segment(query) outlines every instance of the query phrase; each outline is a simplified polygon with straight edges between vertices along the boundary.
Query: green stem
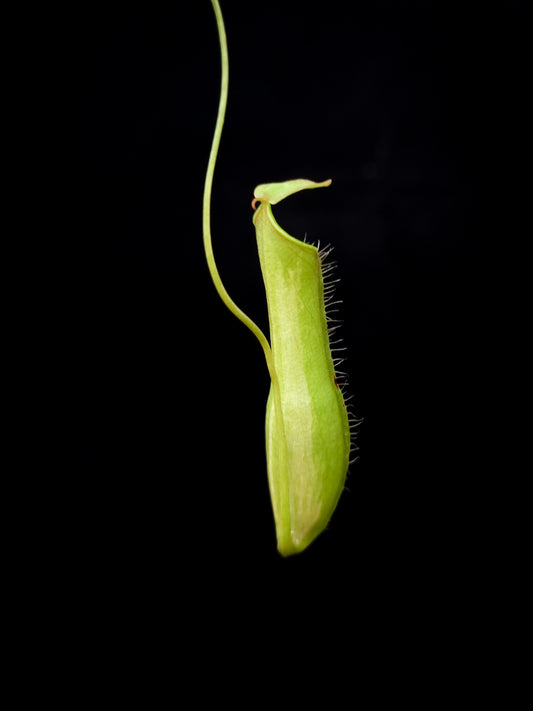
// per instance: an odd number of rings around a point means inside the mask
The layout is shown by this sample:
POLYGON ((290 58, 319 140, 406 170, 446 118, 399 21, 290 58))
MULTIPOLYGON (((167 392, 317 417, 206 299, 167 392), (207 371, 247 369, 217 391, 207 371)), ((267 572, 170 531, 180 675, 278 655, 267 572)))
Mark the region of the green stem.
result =
POLYGON ((215 14, 219 35, 221 55, 221 89, 215 129, 205 179, 203 203, 203 239, 206 258, 211 277, 219 296, 230 311, 254 333, 263 348, 269 371, 272 377, 273 366, 271 350, 267 338, 261 330, 237 305, 231 298, 223 284, 216 265, 212 246, 210 210, 212 186, 214 173, 224 121, 228 96, 229 66, 226 34, 222 14, 218 0, 211 0, 215 14))

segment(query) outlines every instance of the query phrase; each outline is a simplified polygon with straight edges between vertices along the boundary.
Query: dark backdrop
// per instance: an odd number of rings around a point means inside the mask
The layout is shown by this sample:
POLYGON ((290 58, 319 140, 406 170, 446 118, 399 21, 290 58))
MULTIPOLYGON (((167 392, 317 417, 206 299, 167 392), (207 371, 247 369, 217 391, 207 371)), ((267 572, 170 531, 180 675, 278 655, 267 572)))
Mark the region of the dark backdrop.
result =
POLYGON ((330 189, 295 196, 274 210, 281 225, 292 234, 335 246, 350 389, 355 413, 364 419, 358 434, 359 459, 350 469, 347 487, 327 531, 301 556, 284 561, 277 554, 267 484, 263 434, 268 378, 259 344, 221 303, 209 279, 202 248, 201 213, 203 182, 219 96, 219 47, 209 1, 169 9, 75 10, 66 20, 64 62, 59 76, 67 106, 61 138, 65 151, 62 212, 70 242, 66 259, 68 376, 74 448, 71 478, 62 491, 73 558, 100 580, 124 580, 166 591, 189 585, 200 568, 210 579, 205 596, 239 580, 240 591, 259 579, 326 580, 348 575, 368 605, 405 589, 422 606, 437 590, 451 599, 464 594, 498 555, 504 503, 496 503, 503 469, 493 466, 498 436, 494 355, 504 337, 499 302, 507 267, 502 242, 519 228, 517 212, 524 191, 518 175, 525 27, 520 3, 379 2, 358 4, 334 2, 223 3, 230 53, 230 102, 213 188, 213 240, 221 276, 236 302, 266 329, 264 294, 257 260, 250 202, 255 184, 292 178, 334 179, 330 189))

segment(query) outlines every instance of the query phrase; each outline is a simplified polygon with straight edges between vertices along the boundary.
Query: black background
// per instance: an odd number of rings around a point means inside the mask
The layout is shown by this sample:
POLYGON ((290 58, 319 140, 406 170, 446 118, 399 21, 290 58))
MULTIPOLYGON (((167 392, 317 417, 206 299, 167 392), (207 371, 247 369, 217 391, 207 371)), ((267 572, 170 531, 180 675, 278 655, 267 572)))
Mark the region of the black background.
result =
POLYGON ((348 617, 390 605, 391 596, 421 610, 445 599, 445 617, 492 579, 492 564, 506 555, 501 549, 506 502, 498 493, 506 470, 498 465, 498 354, 505 332, 501 292, 507 273, 507 240, 523 228, 519 213, 524 188, 519 174, 526 29, 521 3, 377 2, 360 4, 332 2, 223 3, 230 53, 229 105, 213 189, 213 240, 220 273, 234 300, 264 328, 268 328, 250 205, 255 184, 298 177, 334 180, 330 189, 299 194, 274 209, 279 223, 293 235, 335 245, 352 408, 363 420, 358 437, 359 459, 350 469, 346 490, 327 530, 301 555, 284 561, 277 552, 267 484, 263 434, 268 378, 261 349, 251 334, 224 308, 211 284, 203 254, 201 220, 203 181, 218 104, 220 64, 217 31, 208 0, 162 10, 158 7, 73 11, 63 19, 59 83, 65 107, 61 120, 62 175, 60 184, 62 227, 70 242, 64 253, 66 368, 72 450, 71 477, 59 487, 63 504, 57 535, 77 576, 99 590, 135 588, 171 596, 179 590, 199 590, 208 602, 227 589, 249 600, 269 580, 296 590, 350 579, 350 592, 338 603, 348 617), (195 583, 200 570, 210 583, 195 583))

